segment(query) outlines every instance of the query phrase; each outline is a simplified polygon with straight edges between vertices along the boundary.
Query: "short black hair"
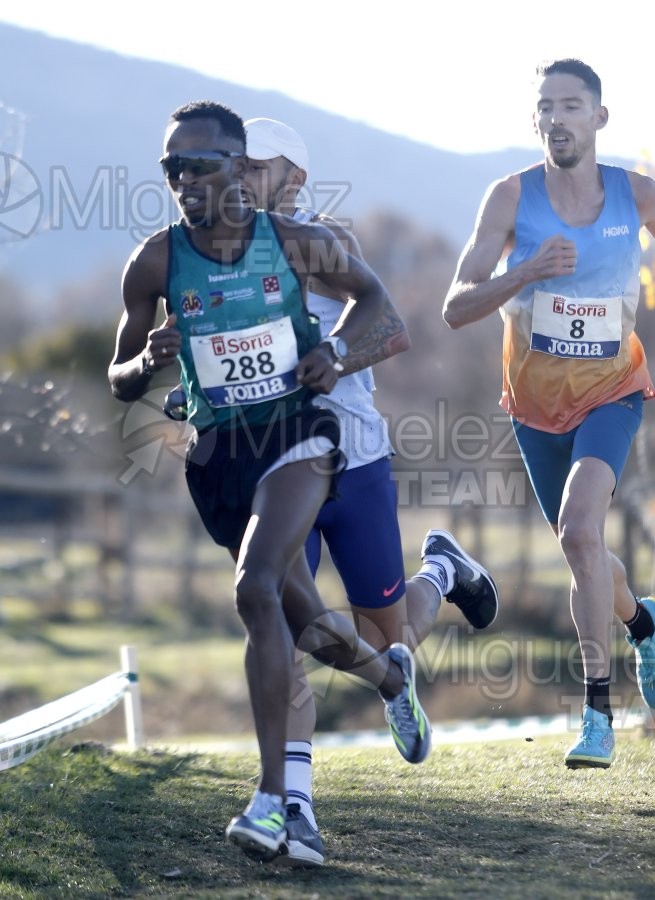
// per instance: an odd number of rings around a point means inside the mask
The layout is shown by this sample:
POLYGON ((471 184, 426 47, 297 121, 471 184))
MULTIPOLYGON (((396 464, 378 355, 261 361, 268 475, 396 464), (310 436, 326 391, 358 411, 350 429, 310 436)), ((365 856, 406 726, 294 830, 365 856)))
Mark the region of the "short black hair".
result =
POLYGON ((220 126, 223 134, 241 141, 245 147, 246 137, 243 119, 228 106, 209 100, 198 100, 189 102, 178 107, 170 116, 170 120, 179 122, 197 119, 208 119, 216 121, 220 126))
POLYGON ((578 76, 600 104, 602 93, 601 80, 595 71, 588 65, 579 59, 573 58, 564 58, 545 62, 538 65, 536 71, 537 76, 543 77, 555 74, 568 74, 578 76))

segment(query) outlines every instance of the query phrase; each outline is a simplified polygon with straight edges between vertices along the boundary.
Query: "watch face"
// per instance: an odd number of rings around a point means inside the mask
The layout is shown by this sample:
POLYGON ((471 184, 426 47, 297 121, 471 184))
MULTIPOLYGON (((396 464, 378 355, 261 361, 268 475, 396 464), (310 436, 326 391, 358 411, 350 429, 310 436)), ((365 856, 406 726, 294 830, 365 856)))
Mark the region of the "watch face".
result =
POLYGON ((333 355, 337 361, 343 359, 348 355, 348 346, 346 342, 343 338, 336 336, 329 336, 323 340, 324 342, 329 344, 332 350, 333 355))

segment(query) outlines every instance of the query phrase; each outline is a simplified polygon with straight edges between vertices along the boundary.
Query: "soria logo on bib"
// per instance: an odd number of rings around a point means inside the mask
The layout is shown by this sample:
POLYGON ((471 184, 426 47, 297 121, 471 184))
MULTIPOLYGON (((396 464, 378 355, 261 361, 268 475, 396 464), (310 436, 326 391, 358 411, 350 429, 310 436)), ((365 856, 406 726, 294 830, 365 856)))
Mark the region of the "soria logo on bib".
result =
POLYGON ((531 349, 564 358, 587 358, 600 359, 616 357, 620 349, 622 324, 621 319, 622 297, 602 298, 573 298, 535 290, 532 321, 531 349))
POLYGON ((271 346, 273 342, 273 338, 270 330, 259 328, 254 334, 245 335, 242 331, 237 335, 226 334, 222 333, 211 337, 213 351, 216 356, 222 356, 227 353, 232 354, 240 352, 243 353, 250 353, 271 346))

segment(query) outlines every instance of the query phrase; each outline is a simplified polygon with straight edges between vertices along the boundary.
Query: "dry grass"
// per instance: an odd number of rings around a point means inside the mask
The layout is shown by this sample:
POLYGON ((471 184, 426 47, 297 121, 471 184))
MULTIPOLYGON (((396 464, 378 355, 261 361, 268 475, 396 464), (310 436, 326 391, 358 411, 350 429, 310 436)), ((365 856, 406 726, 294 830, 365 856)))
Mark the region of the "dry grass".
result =
POLYGON ((97 746, 79 745, 73 750, 50 749, 21 767, 4 773, 0 782, 0 896, 40 900, 45 897, 134 897, 309 898, 433 897, 448 898, 608 898, 652 897, 655 893, 655 856, 652 742, 621 735, 616 761, 610 770, 568 771, 562 763, 565 738, 438 747, 422 766, 407 766, 393 750, 317 751, 314 783, 317 814, 326 847, 326 866, 320 870, 293 872, 253 863, 223 840, 227 820, 242 809, 252 790, 258 764, 252 754, 179 755, 154 751, 132 755, 116 754, 97 746))

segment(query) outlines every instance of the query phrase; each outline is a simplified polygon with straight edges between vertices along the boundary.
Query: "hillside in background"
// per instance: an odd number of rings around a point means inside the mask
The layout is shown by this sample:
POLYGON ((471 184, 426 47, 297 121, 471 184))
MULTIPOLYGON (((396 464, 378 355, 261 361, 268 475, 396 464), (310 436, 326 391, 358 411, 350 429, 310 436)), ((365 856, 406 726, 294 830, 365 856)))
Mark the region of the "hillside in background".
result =
MULTIPOLYGON (((427 420, 435 435, 449 432, 460 413, 479 415, 491 431, 507 427, 495 425, 500 384, 501 321, 498 315, 453 333, 442 322, 441 306, 461 248, 473 224, 479 202, 490 181, 539 159, 540 148, 464 156, 429 147, 305 105, 277 93, 261 91, 210 78, 183 68, 128 57, 0 24, 0 295, 3 311, 0 351, 1 371, 18 373, 1 391, 5 406, 0 456, 6 462, 36 463, 56 457, 50 437, 45 440, 26 427, 38 424, 31 400, 23 398, 23 374, 38 384, 52 383, 69 398, 64 419, 57 413, 55 420, 79 431, 78 416, 86 416, 99 442, 106 442, 107 422, 121 421, 127 409, 110 398, 105 374, 121 309, 119 279, 125 260, 143 237, 177 217, 157 161, 168 116, 175 107, 192 99, 212 98, 229 104, 245 118, 261 115, 282 119, 302 132, 310 151, 310 188, 303 201, 340 218, 352 220, 365 254, 405 318, 413 341, 412 350, 376 368, 378 407, 388 417, 393 437, 409 412, 427 420), (16 419, 6 415, 16 393, 16 419)), ((458 468, 462 462, 435 449, 428 460, 412 456, 406 465, 458 468)), ((655 324, 647 311, 638 324, 647 347, 655 324)), ((54 418, 49 403, 43 400, 43 421, 54 418)))
MULTIPOLYGON (((408 326, 413 348, 376 367, 376 404, 387 420, 393 445, 405 546, 415 562, 425 527, 450 527, 502 576, 504 596, 520 598, 525 622, 553 620, 568 604, 550 569, 537 569, 534 551, 552 539, 538 512, 534 537, 527 523, 534 500, 505 415, 500 409, 502 326, 497 314, 458 331, 449 331, 441 316, 443 299, 484 191, 493 180, 540 159, 540 149, 462 156, 422 145, 322 111, 283 96, 209 78, 187 69, 131 58, 0 24, 0 297, 4 321, 0 334, 0 513, 9 592, 28 566, 36 593, 45 591, 57 616, 75 591, 95 591, 112 610, 141 594, 159 605, 159 588, 152 589, 153 569, 164 554, 183 582, 161 583, 192 616, 214 609, 215 579, 199 550, 199 521, 190 517, 187 531, 180 526, 190 508, 182 464, 188 433, 161 415, 162 397, 179 379, 176 367, 156 376, 145 399, 125 405, 111 397, 106 375, 121 310, 119 276, 126 259, 143 237, 177 217, 157 163, 169 112, 190 99, 212 98, 229 104, 245 118, 264 114, 285 121, 303 133, 310 151, 310 189, 303 201, 353 224, 365 256, 388 289, 408 326), (33 527, 38 547, 25 562, 9 540, 33 527), (130 575, 136 534, 143 539, 143 570, 130 575), (499 535, 495 520, 506 520, 511 532, 499 535), (154 525, 173 529, 165 544, 154 525), (195 587, 190 574, 197 567, 204 580, 195 587), (179 509, 164 505, 179 496, 179 509), (76 540, 93 549, 80 552, 76 540)), ((648 403, 639 439, 616 498, 640 496, 629 508, 634 534, 625 529, 625 548, 647 574, 634 582, 651 591, 652 549, 648 530, 637 531, 639 502, 652 519, 650 480, 655 442, 648 403)), ((655 315, 642 303, 636 325, 650 358, 655 360, 655 315)), ((507 622, 520 620, 510 607, 507 622)))
MULTIPOLYGON (((119 269, 140 239, 175 216, 156 162, 169 113, 183 101, 208 97, 228 104, 246 118, 261 115, 279 118, 301 131, 309 147, 311 166, 307 203, 354 221, 378 212, 390 212, 447 240, 457 252, 468 235, 484 188, 495 178, 539 159, 539 148, 478 155, 460 155, 432 148, 305 105, 278 93, 260 91, 208 77, 179 67, 135 59, 0 23, 0 102, 0 151, 20 157, 24 163, 7 165, 0 209, 0 271, 29 296, 34 295, 38 313, 60 289, 119 269)), ((96 292, 74 315, 98 316, 96 292)))

